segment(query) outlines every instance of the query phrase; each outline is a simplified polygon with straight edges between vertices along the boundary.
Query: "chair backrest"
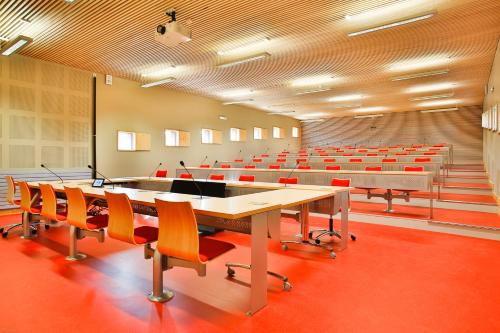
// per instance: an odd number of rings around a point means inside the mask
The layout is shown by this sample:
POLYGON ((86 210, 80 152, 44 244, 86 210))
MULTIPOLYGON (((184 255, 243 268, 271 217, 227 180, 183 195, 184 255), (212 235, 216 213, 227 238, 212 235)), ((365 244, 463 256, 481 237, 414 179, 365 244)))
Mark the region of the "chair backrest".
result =
POLYGON ((312 169, 312 167, 307 165, 300 165, 299 164, 298 169, 304 170, 308 170, 312 169))
POLYGON ((382 166, 367 166, 366 168, 365 166, 365 171, 382 171, 382 166))
POLYGON ((276 156, 281 157, 287 157, 287 154, 279 154, 276 156))
POLYGON ((51 184, 39 184, 39 187, 43 202, 42 208, 40 214, 44 217, 53 220, 58 221, 57 212, 57 200, 55 192, 51 184))
POLYGON ((161 254, 197 263, 203 263, 199 256, 199 240, 197 222, 190 202, 169 202, 155 199, 155 203, 158 215, 159 233, 156 248, 161 254))
POLYGON ((422 166, 414 166, 416 167, 409 166, 405 166, 403 171, 408 172, 420 172, 424 171, 424 167, 422 166))
POLYGON ((19 181, 18 184, 20 190, 21 202, 20 207, 23 211, 32 212, 31 208, 32 206, 32 194, 31 190, 28 185, 27 182, 23 181, 19 181))
POLYGON ((408 153, 397 153, 394 155, 399 156, 406 156, 410 154, 408 153))
POLYGON ((368 152, 368 150, 366 149, 358 149, 358 152, 368 152))
POLYGON ((259 156, 264 157, 269 157, 269 154, 262 154, 259 156))
POLYGON ((253 175, 240 175, 239 177, 239 181, 241 181, 254 182, 255 180, 255 176, 253 175))
POLYGON ((437 155, 437 153, 435 152, 424 152, 423 155, 437 155))
POLYGON ((192 175, 188 173, 181 173, 179 176, 179 178, 186 179, 192 179, 192 175))
POLYGON ((208 164, 202 164, 198 167, 203 168, 210 168, 210 165, 208 164))
POLYGON ((219 167, 224 168, 231 168, 231 165, 227 164, 221 164, 221 166, 219 167))
POLYGON ((66 194, 67 202, 67 222, 70 224, 82 229, 87 229, 87 207, 85 198, 83 193, 80 188, 71 188, 65 186, 64 189, 66 194))
POLYGON ((353 154, 351 153, 346 153, 342 154, 342 156, 353 156, 353 154))
POLYGON ((341 166, 337 165, 327 165, 325 168, 325 170, 341 170, 341 166))
POLYGON ((278 163, 285 163, 287 160, 283 158, 279 158, 275 161, 278 163))
POLYGON ((260 158, 255 158, 251 160, 254 162, 262 162, 262 159, 260 158))
POLYGON ((378 156, 378 154, 376 153, 367 153, 366 156, 378 156))
POLYGON ((168 173, 168 171, 166 170, 158 170, 157 169, 156 174, 155 176, 157 177, 166 178, 168 173))
POLYGON ((397 162, 397 159, 395 158, 383 158, 382 161, 384 163, 393 163, 397 162))
POLYGON ((295 162, 300 163, 307 162, 307 159, 301 158, 295 160, 297 161, 295 162))
POLYGON ((14 180, 12 176, 6 176, 5 179, 6 179, 7 189, 7 202, 14 205, 15 203, 15 198, 16 188, 14 180))
POLYGON ((330 154, 326 153, 320 153, 319 156, 327 156, 330 154))
POLYGON ((328 159, 324 159, 323 162, 326 163, 332 163, 336 162, 336 159, 334 158, 326 158, 328 159))
POLYGON ((349 159, 349 162, 352 163, 361 163, 362 161, 362 159, 360 158, 353 158, 349 159))
POLYGON ((211 180, 224 180, 224 178, 225 178, 223 174, 211 174, 209 178, 211 180))
POLYGON ((242 159, 235 159, 234 162, 239 163, 241 163, 245 161, 242 159))
POLYGON ((268 169, 279 169, 282 167, 279 165, 270 165, 269 164, 268 169))
POLYGON ((108 206, 108 216, 109 216, 107 232, 110 237, 116 239, 132 244, 136 244, 134 237, 134 215, 130 201, 126 193, 115 193, 105 192, 105 195, 108 206))
POLYGON ((247 169, 254 169, 257 167, 254 165, 245 165, 244 168, 247 169))
POLYGON ((284 184, 297 184, 298 182, 298 178, 296 177, 290 178, 284 177, 280 177, 279 179, 279 183, 284 184))
POLYGON ((430 162, 432 161, 431 158, 416 158, 415 157, 414 162, 430 162))
POLYGON ((331 186, 345 187, 349 187, 350 185, 351 180, 349 179, 345 179, 333 178, 331 182, 331 186))

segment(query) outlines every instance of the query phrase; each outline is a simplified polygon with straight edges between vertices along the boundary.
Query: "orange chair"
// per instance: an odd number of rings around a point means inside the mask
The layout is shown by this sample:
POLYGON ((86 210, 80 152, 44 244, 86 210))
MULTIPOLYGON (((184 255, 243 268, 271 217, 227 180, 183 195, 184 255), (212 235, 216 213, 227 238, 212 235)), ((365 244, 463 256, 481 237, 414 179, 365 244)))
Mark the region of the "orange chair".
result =
POLYGON ((210 165, 208 164, 202 164, 198 167, 203 168, 210 168, 210 165))
POLYGON ((225 179, 223 178, 225 178, 223 174, 211 174, 209 178, 211 180, 216 180, 221 181, 225 179))
POLYGON ((184 179, 191 179, 193 178, 191 174, 187 173, 181 173, 179 176, 179 178, 184 179))
POLYGON ((326 163, 332 163, 336 162, 336 159, 334 158, 326 158, 328 159, 324 159, 323 162, 326 163))
POLYGON ((269 154, 262 154, 259 156, 264 157, 269 157, 269 154))
POLYGON ((409 166, 405 166, 403 171, 408 172, 422 172, 424 171, 424 167, 422 166, 414 166, 416 167, 409 166))
POLYGON ((358 152, 368 152, 368 150, 366 149, 358 149, 358 152))
POLYGON ((234 162, 237 163, 242 163, 245 161, 242 159, 235 159, 234 162))
POLYGON ((360 158, 352 158, 348 160, 350 163, 361 163, 363 160, 360 158))
POLYGON ((287 154, 279 154, 276 156, 281 157, 287 157, 287 154))
POLYGON ((199 276, 206 276, 206 263, 211 260, 236 247, 230 243, 199 236, 196 218, 190 202, 169 202, 155 199, 155 204, 158 214, 159 234, 153 261, 153 289, 148 298, 154 302, 164 302, 170 300, 175 294, 171 291, 163 289, 163 271, 177 266, 191 268, 195 269, 199 276))
POLYGON ((378 154, 376 153, 370 153, 366 154, 366 156, 378 156, 378 154))
POLYGON ((280 177, 279 179, 279 183, 284 184, 298 184, 298 179, 297 177, 289 178, 284 177, 280 177))
POLYGON ((406 156, 410 154, 408 153, 397 153, 394 155, 399 156, 406 156))
POLYGON ((279 169, 282 167, 279 165, 270 165, 269 164, 268 169, 279 169))
POLYGON ((66 220, 67 216, 66 205, 61 205, 57 203, 57 198, 53 187, 49 184, 39 184, 39 187, 43 203, 40 215, 45 218, 48 222, 53 221, 58 222, 62 222, 66 220), (63 210, 60 209, 63 208, 63 210))
POLYGON ((262 159, 260 158, 256 158, 252 159, 252 162, 257 163, 263 162, 262 161, 262 159))
POLYGON ((253 175, 240 175, 239 177, 239 181, 252 182, 256 181, 255 180, 255 176, 253 175))
POLYGON ((128 196, 124 193, 115 193, 105 192, 105 195, 108 206, 108 213, 109 219, 107 231, 109 237, 115 239, 135 245, 144 245, 144 256, 146 260, 152 258, 154 251, 151 247, 151 243, 157 241, 158 237, 158 228, 151 226, 143 226, 135 227, 134 225, 141 221, 134 213, 128 196))
POLYGON ((424 152, 423 155, 437 155, 437 153, 435 152, 424 152))
POLYGON ((353 154, 351 153, 346 153, 342 154, 342 156, 353 156, 353 154))
POLYGON ((397 159, 395 158, 383 158, 382 161, 382 163, 393 163, 397 162, 397 159))
POLYGON ((329 154, 327 153, 321 153, 318 155, 324 157, 325 156, 329 156, 329 154))
POLYGON ((301 158, 297 159, 296 158, 296 163, 303 163, 307 162, 307 159, 301 158))
POLYGON ((166 178, 168 173, 168 171, 166 170, 157 170, 155 176, 155 177, 166 178))
POLYGON ((337 165, 327 165, 325 168, 325 170, 341 170, 341 166, 337 165))
POLYGON ((422 163, 426 162, 430 162, 433 160, 430 158, 416 158, 415 157, 414 162, 418 162, 422 163))
POLYGON ((378 149, 379 152, 387 152, 390 150, 386 149, 378 149))
POLYGON ((365 166, 365 171, 382 171, 382 166, 372 166, 374 167, 367 166, 366 168, 365 166))
POLYGON ((254 169, 257 167, 254 165, 245 165, 244 168, 247 169, 254 169))
MULTIPOLYGON (((20 206, 21 200, 19 200, 15 199, 16 189, 15 183, 12 176, 6 176, 5 179, 6 179, 7 189, 7 194, 6 201, 10 204, 14 206, 20 206)), ((2 237, 6 238, 7 237, 10 230, 17 228, 22 226, 22 223, 14 223, 6 225, 5 225, 0 228, 0 233, 2 233, 2 237)))
POLYGON ((332 186, 345 187, 349 187, 350 185, 351 180, 349 179, 345 179, 333 178, 330 184, 332 186))
POLYGON ((86 259, 86 254, 78 253, 77 248, 77 241, 86 237, 95 237, 100 243, 104 242, 104 228, 106 228, 108 224, 108 215, 89 216, 87 202, 81 189, 77 188, 64 187, 67 200, 67 221, 70 226, 70 235, 69 254, 65 259, 71 261, 86 259))
POLYGON ((304 170, 308 170, 312 169, 312 167, 307 165, 299 165, 297 169, 304 170))
POLYGON ((286 163, 287 161, 288 160, 281 158, 279 158, 275 161, 278 163, 286 163))
POLYGON ((227 164, 221 164, 220 167, 223 168, 231 168, 231 165, 227 164))

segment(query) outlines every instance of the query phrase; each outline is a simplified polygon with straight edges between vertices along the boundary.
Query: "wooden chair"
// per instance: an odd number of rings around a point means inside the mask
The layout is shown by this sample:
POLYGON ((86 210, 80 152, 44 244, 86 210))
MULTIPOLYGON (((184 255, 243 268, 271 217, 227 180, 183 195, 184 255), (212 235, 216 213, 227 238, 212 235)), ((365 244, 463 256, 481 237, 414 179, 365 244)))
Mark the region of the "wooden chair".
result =
POLYGON ((206 263, 211 260, 236 247, 233 244, 217 240, 199 236, 196 218, 190 202, 169 202, 155 199, 155 203, 158 214, 159 232, 157 246, 154 253, 153 266, 153 290, 148 299, 154 302, 164 302, 169 300, 174 296, 173 292, 168 290, 164 291, 163 286, 163 272, 176 266, 191 268, 197 271, 199 276, 206 276, 206 263))
POLYGON ((53 187, 49 184, 39 184, 39 187, 43 202, 43 203, 40 215, 45 218, 47 222, 55 221, 56 222, 61 222, 66 221, 67 217, 66 205, 57 203, 57 198, 53 187))
POLYGON ((64 186, 67 200, 67 221, 70 226, 70 235, 69 254, 65 259, 71 261, 86 259, 86 254, 78 253, 77 248, 77 241, 86 237, 95 237, 100 243, 104 242, 104 228, 106 228, 108 224, 108 215, 88 216, 88 210, 87 203, 81 188, 72 188, 64 186))
POLYGON ((105 195, 108 206, 108 225, 107 232, 109 237, 115 239, 135 245, 144 245, 144 258, 148 259, 152 258, 154 252, 151 247, 151 243, 157 241, 158 237, 158 228, 151 226, 146 226, 134 227, 134 226, 138 220, 135 216, 128 196, 124 193, 115 193, 105 192, 105 195))

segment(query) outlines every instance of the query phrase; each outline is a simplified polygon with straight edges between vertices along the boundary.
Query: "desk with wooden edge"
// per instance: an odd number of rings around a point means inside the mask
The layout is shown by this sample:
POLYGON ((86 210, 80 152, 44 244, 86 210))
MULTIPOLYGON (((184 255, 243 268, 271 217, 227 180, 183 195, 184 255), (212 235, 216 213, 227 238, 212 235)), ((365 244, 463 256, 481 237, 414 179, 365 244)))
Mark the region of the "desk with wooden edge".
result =
MULTIPOLYGON (((199 196, 117 187, 113 188, 93 188, 84 181, 62 183, 50 182, 56 192, 64 192, 64 186, 81 188, 86 198, 105 200, 105 191, 127 194, 132 204, 155 208, 155 198, 168 201, 190 201, 196 214, 217 217, 232 220, 247 218, 251 219, 251 280, 250 303, 247 315, 252 315, 267 304, 267 249, 268 231, 272 238, 279 238, 280 230, 280 211, 285 208, 295 206, 301 206, 307 219, 307 214, 309 203, 319 200, 340 196, 340 204, 342 211, 343 228, 342 234, 347 241, 348 201, 348 189, 333 188, 329 190, 307 190, 286 188, 226 198, 206 197, 200 200, 199 196)), ((40 182, 31 182, 27 184, 33 189, 37 190, 40 182)), ((157 285, 162 276, 153 276, 153 286, 157 285)), ((29 218, 25 227, 29 230, 29 218)))

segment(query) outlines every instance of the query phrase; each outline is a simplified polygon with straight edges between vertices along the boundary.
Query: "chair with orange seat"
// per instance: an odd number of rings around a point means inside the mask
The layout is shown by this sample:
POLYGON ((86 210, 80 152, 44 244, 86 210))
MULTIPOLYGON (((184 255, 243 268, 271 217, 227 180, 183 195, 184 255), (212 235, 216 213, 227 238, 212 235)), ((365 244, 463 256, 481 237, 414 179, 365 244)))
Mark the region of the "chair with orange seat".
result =
POLYGON ((166 170, 157 170, 155 176, 156 177, 162 178, 166 178, 168 173, 168 171, 166 170))
POLYGON ((325 168, 325 170, 341 170, 341 166, 339 165, 327 165, 325 168))
POLYGON ((223 168, 231 168, 231 165, 229 164, 221 164, 220 167, 223 168))
POLYGON ((414 162, 421 163, 430 162, 432 161, 431 158, 418 158, 418 157, 414 159, 414 162))
MULTIPOLYGON (((21 200, 19 200, 15 199, 16 191, 16 186, 14 180, 12 176, 6 176, 5 179, 6 179, 7 189, 7 194, 6 201, 10 204, 14 206, 20 206, 21 200)), ((4 238, 8 236, 9 231, 22 226, 22 223, 13 223, 11 224, 5 225, 0 228, 0 232, 4 238)))
POLYGON ((280 177, 278 181, 281 184, 298 184, 298 178, 296 177, 289 178, 285 177, 280 177))
POLYGON ((221 181, 225 179, 224 175, 222 174, 211 174, 209 178, 211 180, 216 180, 221 181))
POLYGON ((311 166, 307 165, 299 165, 297 168, 297 169, 302 170, 311 170, 312 168, 311 166))
POLYGON ((285 158, 279 158, 275 161, 278 163, 286 163, 287 161, 287 159, 285 158))
POLYGON ((67 214, 66 205, 62 205, 58 204, 56 194, 54 188, 49 184, 39 184, 40 193, 42 198, 43 202, 42 208, 40 214, 48 222, 53 221, 58 222, 62 222, 67 220, 67 214))
POLYGON ((361 163, 364 161, 360 158, 352 158, 348 160, 350 164, 351 163, 361 163))
POLYGON ((247 169, 254 169, 257 167, 254 165, 245 165, 244 168, 247 169))
POLYGON ((155 199, 155 204, 158 215, 159 232, 157 246, 154 252, 153 267, 153 289, 148 298, 154 302, 164 302, 170 300, 175 294, 171 291, 163 289, 163 272, 176 266, 190 268, 196 270, 199 276, 206 276, 206 263, 211 260, 236 247, 230 243, 199 236, 197 222, 192 206, 190 202, 169 202, 155 199))
POLYGON ((367 153, 366 156, 378 156, 378 154, 376 153, 367 153))
POLYGON ((268 169, 279 169, 282 167, 279 165, 270 165, 269 164, 268 169))
POLYGON ((424 171, 424 167, 422 166, 405 166, 403 170, 403 171, 408 172, 422 172, 424 171))
POLYGON ((398 160, 395 158, 383 158, 382 161, 382 163, 396 163, 398 160))
POLYGON ((242 159, 235 159, 234 162, 237 163, 242 163, 245 161, 242 159))
POLYGON ((198 167, 203 168, 210 168, 210 165, 208 164, 202 164, 198 167))
POLYGON ((104 242, 104 228, 106 228, 108 224, 108 215, 88 216, 88 204, 82 190, 79 188, 73 188, 64 186, 67 200, 67 221, 70 226, 70 235, 69 254, 65 259, 71 261, 86 259, 86 254, 78 253, 77 248, 77 241, 87 237, 95 237, 100 243, 104 242))
POLYGON ((253 157, 252 162, 257 163, 261 163, 263 161, 262 158, 254 158, 253 157))
POLYGON ((255 176, 253 175, 240 175, 239 177, 239 181, 252 182, 256 181, 255 180, 255 176))
POLYGON ((332 163, 336 162, 336 159, 334 158, 327 158, 322 160, 324 161, 322 162, 327 163, 332 163))
POLYGON ((158 238, 158 228, 151 226, 143 226, 135 227, 135 224, 140 221, 134 214, 129 198, 126 193, 117 193, 105 192, 105 195, 108 207, 108 214, 109 218, 107 232, 109 237, 135 245, 144 245, 144 256, 146 260, 152 258, 154 252, 151 247, 151 243, 156 242, 158 238))
POLYGON ((382 166, 366 166, 365 169, 365 171, 382 171, 382 166))
POLYGON ((179 178, 184 179, 191 179, 193 178, 191 174, 187 173, 181 173, 179 176, 179 178))
POLYGON ((303 158, 298 158, 297 160, 296 158, 296 163, 303 163, 307 162, 307 159, 303 158))

